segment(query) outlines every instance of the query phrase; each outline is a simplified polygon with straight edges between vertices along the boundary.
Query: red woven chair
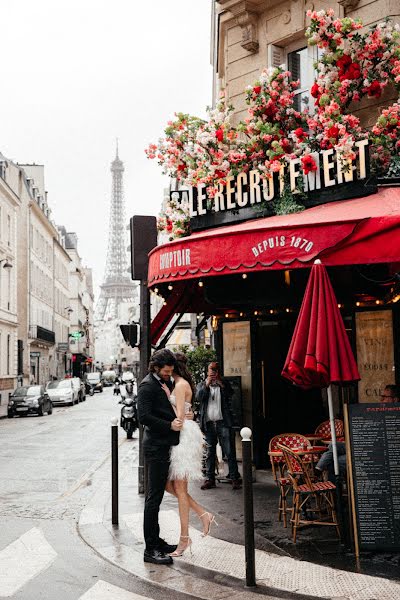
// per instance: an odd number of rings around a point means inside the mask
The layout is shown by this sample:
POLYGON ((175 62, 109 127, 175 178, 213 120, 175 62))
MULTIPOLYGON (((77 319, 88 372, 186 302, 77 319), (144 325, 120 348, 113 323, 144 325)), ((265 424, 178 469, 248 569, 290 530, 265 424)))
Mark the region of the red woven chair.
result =
MULTIPOLYGON (((278 520, 281 521, 283 516, 283 521, 284 527, 287 527, 287 512, 291 512, 292 508, 288 508, 288 495, 292 487, 291 481, 286 472, 286 463, 283 455, 275 456, 270 453, 282 451, 278 448, 278 444, 283 444, 293 449, 299 449, 303 450, 308 448, 310 444, 307 438, 299 434, 293 433, 284 433, 273 437, 270 441, 268 454, 270 458, 274 479, 278 487, 279 491, 278 520)), ((309 458, 305 457, 306 462, 313 458, 309 458)))
MULTIPOLYGON (((322 440, 323 439, 331 439, 331 434, 330 421, 328 420, 321 423, 315 430, 315 434, 320 436, 322 440)), ((334 419, 335 425, 336 438, 339 439, 344 437, 344 426, 343 421, 339 419, 334 419)))
POLYGON ((335 527, 339 538, 340 534, 335 509, 333 492, 335 491, 336 487, 331 481, 312 481, 307 463, 290 448, 282 444, 277 443, 277 448, 282 451, 285 459, 287 474, 290 478, 293 490, 293 505, 291 518, 293 539, 294 543, 296 543, 298 527, 312 525, 331 526, 335 527), (307 519, 301 518, 301 513, 308 510, 311 512, 320 514, 320 519, 307 519), (322 520, 323 509, 326 509, 326 520, 322 520))

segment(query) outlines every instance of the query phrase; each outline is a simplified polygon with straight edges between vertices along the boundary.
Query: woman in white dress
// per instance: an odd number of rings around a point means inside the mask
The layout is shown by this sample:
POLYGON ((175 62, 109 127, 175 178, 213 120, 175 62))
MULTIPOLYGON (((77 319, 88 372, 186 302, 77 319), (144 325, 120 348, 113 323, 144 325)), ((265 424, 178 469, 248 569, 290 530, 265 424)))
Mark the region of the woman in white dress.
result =
POLYGON ((166 490, 178 498, 181 531, 179 544, 171 556, 182 556, 186 549, 191 547, 191 540, 189 536, 189 514, 191 509, 196 513, 202 522, 203 528, 203 536, 209 535, 212 523, 215 523, 214 515, 208 512, 191 497, 188 491, 188 481, 202 480, 202 463, 204 439, 198 424, 192 420, 184 417, 192 412, 192 401, 195 391, 193 380, 187 368, 187 357, 180 353, 175 353, 176 363, 173 374, 175 385, 172 393, 165 384, 166 392, 178 418, 184 422, 180 435, 179 445, 171 447, 169 475, 166 490))

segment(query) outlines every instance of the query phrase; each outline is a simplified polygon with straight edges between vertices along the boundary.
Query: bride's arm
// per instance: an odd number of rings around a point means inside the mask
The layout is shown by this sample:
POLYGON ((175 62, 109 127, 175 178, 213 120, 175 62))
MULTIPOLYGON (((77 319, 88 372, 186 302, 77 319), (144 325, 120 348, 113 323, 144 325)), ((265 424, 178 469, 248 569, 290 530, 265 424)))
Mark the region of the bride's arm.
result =
POLYGON ((175 385, 174 392, 176 403, 176 412, 177 418, 183 421, 185 418, 185 384, 182 382, 180 382, 175 385))

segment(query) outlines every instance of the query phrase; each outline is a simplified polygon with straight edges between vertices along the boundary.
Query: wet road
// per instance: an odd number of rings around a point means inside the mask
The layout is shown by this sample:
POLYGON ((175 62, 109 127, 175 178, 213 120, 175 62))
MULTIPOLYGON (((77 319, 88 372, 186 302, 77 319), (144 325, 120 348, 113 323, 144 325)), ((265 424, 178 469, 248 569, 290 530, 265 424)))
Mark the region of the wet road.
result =
MULTIPOLYGON (((19 600, 136 600, 139 593, 143 597, 168 599, 168 593, 144 583, 103 560, 82 541, 77 532, 77 522, 81 511, 96 488, 96 477, 103 472, 109 458, 110 442, 110 418, 119 415, 119 407, 111 388, 105 388, 103 394, 98 394, 73 407, 56 407, 51 416, 3 419, 0 423, 0 596, 19 600)), ((137 440, 126 441, 124 432, 120 429, 120 445, 130 444, 129 452, 133 461, 137 451, 137 440)), ((172 591, 170 598, 184 597, 172 591)))

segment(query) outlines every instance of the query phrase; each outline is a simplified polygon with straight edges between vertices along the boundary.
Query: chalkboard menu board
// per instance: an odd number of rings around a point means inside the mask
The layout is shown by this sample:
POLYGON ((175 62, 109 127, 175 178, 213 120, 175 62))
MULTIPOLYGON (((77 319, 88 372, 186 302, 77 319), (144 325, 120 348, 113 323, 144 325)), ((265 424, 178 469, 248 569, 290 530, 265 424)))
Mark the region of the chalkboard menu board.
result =
POLYGON ((223 378, 228 381, 231 386, 233 393, 231 400, 231 407, 233 415, 233 429, 239 431, 243 426, 243 416, 242 399, 241 376, 230 376, 223 378))
POLYGON ((377 404, 350 404, 348 408, 355 507, 358 535, 359 549, 366 551, 371 550, 396 551, 400 550, 400 404, 383 403, 377 404))

